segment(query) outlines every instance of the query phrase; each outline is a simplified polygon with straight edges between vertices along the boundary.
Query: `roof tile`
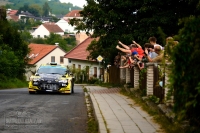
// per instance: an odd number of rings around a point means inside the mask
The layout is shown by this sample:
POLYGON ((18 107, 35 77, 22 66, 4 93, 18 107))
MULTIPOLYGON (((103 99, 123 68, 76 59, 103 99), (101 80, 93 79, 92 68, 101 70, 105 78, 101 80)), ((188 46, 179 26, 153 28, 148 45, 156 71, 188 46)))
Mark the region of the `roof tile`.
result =
POLYGON ((66 54, 65 57, 66 58, 74 59, 83 60, 87 60, 87 56, 89 56, 89 52, 87 51, 86 50, 88 46, 95 38, 88 37, 88 38, 78 45, 73 49, 66 54))
POLYGON ((43 26, 50 32, 56 33, 57 32, 64 32, 57 24, 53 23, 44 23, 43 26))
POLYGON ((64 17, 81 17, 79 12, 82 10, 72 10, 72 11, 65 15, 64 17))
POLYGON ((52 51, 58 47, 55 45, 39 44, 35 44, 31 43, 30 45, 29 43, 30 52, 29 57, 31 60, 27 63, 30 64, 35 64, 40 60, 43 58, 52 51))

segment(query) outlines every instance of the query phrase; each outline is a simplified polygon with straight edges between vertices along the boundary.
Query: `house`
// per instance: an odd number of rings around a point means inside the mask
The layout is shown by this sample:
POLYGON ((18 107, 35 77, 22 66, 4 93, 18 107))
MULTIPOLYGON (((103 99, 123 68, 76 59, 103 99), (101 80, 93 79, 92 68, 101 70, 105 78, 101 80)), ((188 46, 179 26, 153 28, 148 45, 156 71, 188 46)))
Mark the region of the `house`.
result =
POLYGON ((28 47, 30 48, 30 52, 28 56, 27 56, 29 59, 28 66, 26 70, 26 76, 28 81, 29 79, 29 78, 32 74, 32 72, 35 72, 41 64, 44 64, 52 62, 57 62, 59 64, 66 64, 66 62, 64 60, 64 56, 66 53, 65 51, 60 48, 60 47, 56 45, 40 44, 36 44, 30 43, 28 47))
POLYGON ((70 33, 74 33, 75 35, 75 29, 74 31, 75 26, 71 26, 69 23, 69 21, 64 19, 60 19, 56 24, 65 32, 70 33))
POLYGON ((79 12, 82 10, 73 10, 71 11, 62 18, 65 20, 69 20, 74 18, 81 19, 84 17, 81 17, 79 12))
POLYGON ((78 45, 73 49, 67 53, 64 57, 65 58, 66 58, 67 65, 70 67, 79 69, 81 70, 86 69, 88 75, 86 76, 90 77, 94 77, 93 76, 98 78, 102 78, 103 72, 102 64, 101 64, 95 60, 88 60, 87 57, 89 54, 89 53, 86 49, 90 43, 95 39, 93 38, 88 37, 88 38, 83 41, 83 42, 78 45))
POLYGON ((16 15, 18 11, 19 10, 15 10, 7 9, 6 14, 6 16, 7 20, 11 20, 17 22, 19 19, 17 15, 16 15))
POLYGON ((45 23, 41 25, 34 31, 33 30, 32 36, 35 38, 44 38, 50 35, 50 33, 53 33, 61 35, 61 36, 64 35, 64 31, 56 24, 51 22, 49 23, 45 23))
POLYGON ((70 19, 77 18, 78 19, 82 19, 82 18, 79 13, 81 10, 73 10, 71 11, 62 18, 56 23, 59 27, 60 26, 61 29, 65 32, 70 33, 74 33, 75 34, 76 33, 75 26, 70 25, 69 23, 70 19))

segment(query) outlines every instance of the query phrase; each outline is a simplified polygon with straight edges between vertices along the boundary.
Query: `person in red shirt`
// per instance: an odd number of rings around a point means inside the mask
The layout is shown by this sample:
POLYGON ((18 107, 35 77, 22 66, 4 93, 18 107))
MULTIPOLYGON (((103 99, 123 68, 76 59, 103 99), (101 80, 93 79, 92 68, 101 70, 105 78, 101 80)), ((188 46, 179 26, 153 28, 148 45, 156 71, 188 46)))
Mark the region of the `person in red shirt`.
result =
POLYGON ((121 51, 128 54, 132 55, 132 52, 136 51, 137 52, 140 59, 142 59, 142 58, 144 55, 144 51, 140 45, 134 41, 132 42, 134 43, 129 46, 126 45, 119 41, 118 42, 119 44, 125 48, 122 48, 117 45, 116 48, 121 51))

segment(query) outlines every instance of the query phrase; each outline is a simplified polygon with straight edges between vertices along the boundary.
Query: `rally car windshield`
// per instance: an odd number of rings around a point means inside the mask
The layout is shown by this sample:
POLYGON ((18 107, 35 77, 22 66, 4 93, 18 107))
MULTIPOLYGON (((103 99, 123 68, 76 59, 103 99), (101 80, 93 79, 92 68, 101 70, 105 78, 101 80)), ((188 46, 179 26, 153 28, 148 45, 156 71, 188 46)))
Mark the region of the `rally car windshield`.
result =
POLYGON ((67 69, 65 68, 51 67, 42 67, 38 69, 37 73, 42 74, 56 74, 65 75, 67 71, 67 69))

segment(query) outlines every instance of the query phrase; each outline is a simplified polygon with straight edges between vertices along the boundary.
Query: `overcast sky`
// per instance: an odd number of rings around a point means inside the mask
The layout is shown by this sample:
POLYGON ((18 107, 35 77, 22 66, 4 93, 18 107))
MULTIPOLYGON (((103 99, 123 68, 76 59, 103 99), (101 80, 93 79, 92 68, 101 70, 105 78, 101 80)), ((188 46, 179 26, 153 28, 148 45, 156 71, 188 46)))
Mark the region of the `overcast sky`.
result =
POLYGON ((71 3, 75 6, 78 6, 82 8, 84 7, 82 6, 86 4, 86 0, 60 0, 60 2, 65 2, 66 3, 70 2, 71 3))

